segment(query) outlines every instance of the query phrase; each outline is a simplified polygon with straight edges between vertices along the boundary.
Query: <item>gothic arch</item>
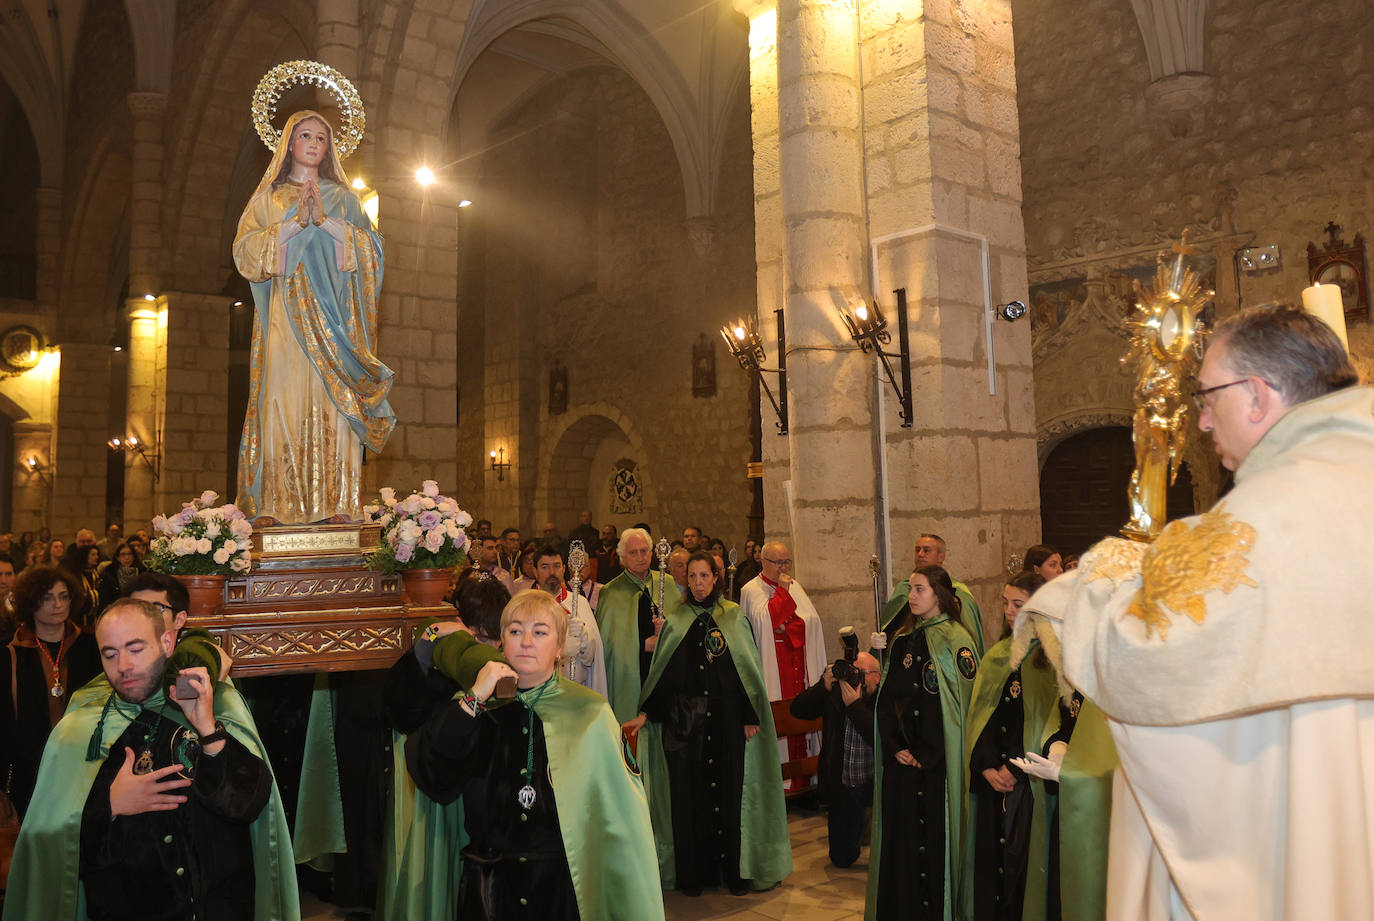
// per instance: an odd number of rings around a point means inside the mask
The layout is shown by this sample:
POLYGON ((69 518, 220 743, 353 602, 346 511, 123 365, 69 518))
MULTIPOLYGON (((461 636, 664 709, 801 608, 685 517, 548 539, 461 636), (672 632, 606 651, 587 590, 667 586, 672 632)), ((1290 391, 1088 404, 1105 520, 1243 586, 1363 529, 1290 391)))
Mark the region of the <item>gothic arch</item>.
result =
MULTIPOLYGON (((596 51, 630 75, 649 96, 666 128, 678 159, 684 187, 686 218, 709 215, 713 210, 720 143, 702 135, 700 106, 680 71, 672 65, 664 47, 632 16, 616 6, 597 0, 519 0, 503 4, 477 3, 464 34, 450 83, 446 111, 450 117, 460 88, 475 59, 500 36, 516 28, 539 22, 540 30, 596 51)), ((446 138, 452 127, 446 123, 439 135, 446 138)))
POLYGON ((648 518, 657 507, 657 491, 651 476, 647 475, 647 457, 644 444, 632 423, 615 407, 605 402, 570 407, 565 415, 557 417, 541 441, 539 472, 533 503, 536 521, 552 520, 556 522, 571 521, 585 500, 592 461, 603 441, 618 434, 629 442, 629 453, 637 462, 645 492, 643 517, 648 518))
POLYGON ((1130 428, 1132 424, 1131 411, 1108 407, 1080 409, 1052 418, 1037 428, 1037 444, 1038 466, 1042 469, 1053 449, 1070 436, 1089 429, 1119 426, 1130 428))

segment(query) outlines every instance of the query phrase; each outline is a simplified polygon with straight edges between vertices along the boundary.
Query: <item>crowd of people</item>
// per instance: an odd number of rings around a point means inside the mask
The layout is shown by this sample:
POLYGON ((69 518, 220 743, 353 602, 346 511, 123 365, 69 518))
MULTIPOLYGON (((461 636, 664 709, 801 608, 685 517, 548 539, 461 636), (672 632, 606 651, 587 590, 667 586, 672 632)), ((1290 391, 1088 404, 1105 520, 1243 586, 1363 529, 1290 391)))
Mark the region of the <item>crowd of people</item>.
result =
MULTIPOLYGON (((1291 673, 1289 643, 1317 655, 1330 635, 1361 637, 1344 608, 1309 626, 1313 639, 1257 637, 1248 666, 1219 658, 1220 628, 1290 611, 1305 587, 1284 583, 1281 536, 1315 499, 1330 519, 1347 503, 1369 504, 1367 466, 1290 501, 1251 484, 1329 472, 1347 455, 1374 456, 1371 401, 1332 335, 1301 315, 1275 314, 1221 324, 1195 397, 1237 486, 1216 510, 1172 524, 1152 546, 1108 538, 1079 563, 1042 544, 1028 548, 1000 588, 1001 617, 984 618, 968 586, 951 576, 943 537, 920 534, 908 578, 897 584, 868 640, 846 627, 835 659, 785 543, 769 539, 733 562, 722 544, 687 526, 661 562, 648 527, 594 528, 589 512, 565 540, 550 522, 538 542, 476 522, 471 559, 452 580, 453 615, 428 622, 386 676, 384 709, 401 742, 415 822, 390 828, 391 904, 426 906, 394 917, 586 919, 663 918, 662 888, 746 894, 775 886, 792 872, 783 780, 808 780, 782 768, 815 755, 834 865, 851 866, 860 855, 870 810, 866 919, 1183 918, 1282 917, 1286 886, 1323 918, 1359 916, 1369 852, 1320 848, 1368 830, 1360 814, 1333 806, 1322 777, 1358 794, 1367 781, 1370 680, 1358 665, 1332 677, 1291 673), (1150 695, 1160 668, 1205 666, 1228 672, 1228 681, 1150 695), (779 738, 772 713, 779 701, 821 730, 779 738), (1238 859, 1226 879, 1207 872, 1201 846, 1214 839, 1238 859), (1197 760, 1196 783, 1175 791, 1169 768, 1197 760), (1315 852, 1340 870, 1315 874, 1302 855, 1315 852), (1303 360, 1284 363, 1285 335, 1297 342, 1303 360)), ((287 918, 298 913, 285 813, 250 711, 227 676, 232 664, 207 633, 185 628, 186 592, 174 578, 137 570, 138 554, 112 530, 104 550, 84 531, 52 568, 5 540, 26 561, 4 596, 11 627, 0 729, 7 766, 5 791, 22 821, 4 904, 4 918, 287 918)), ((1370 550, 1363 532, 1341 559, 1350 567, 1370 550)))

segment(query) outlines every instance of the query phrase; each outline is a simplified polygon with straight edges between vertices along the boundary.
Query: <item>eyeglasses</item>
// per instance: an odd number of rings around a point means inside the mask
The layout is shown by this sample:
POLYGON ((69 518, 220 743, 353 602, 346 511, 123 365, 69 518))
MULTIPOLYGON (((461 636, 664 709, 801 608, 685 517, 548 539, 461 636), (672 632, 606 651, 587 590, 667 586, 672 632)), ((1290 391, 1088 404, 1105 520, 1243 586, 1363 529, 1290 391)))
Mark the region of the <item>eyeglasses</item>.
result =
POLYGON ((793 564, 793 559, 774 560, 766 557, 762 557, 763 560, 779 567, 789 567, 793 564))
POLYGON ((165 613, 170 614, 175 614, 175 609, 169 604, 158 601, 147 602, 165 613))
POLYGON ((1195 390, 1192 394, 1192 399, 1196 408, 1201 411, 1208 407, 1209 404, 1206 398, 1210 394, 1218 392, 1227 388, 1248 382, 1251 378, 1247 377, 1211 387, 1195 390))

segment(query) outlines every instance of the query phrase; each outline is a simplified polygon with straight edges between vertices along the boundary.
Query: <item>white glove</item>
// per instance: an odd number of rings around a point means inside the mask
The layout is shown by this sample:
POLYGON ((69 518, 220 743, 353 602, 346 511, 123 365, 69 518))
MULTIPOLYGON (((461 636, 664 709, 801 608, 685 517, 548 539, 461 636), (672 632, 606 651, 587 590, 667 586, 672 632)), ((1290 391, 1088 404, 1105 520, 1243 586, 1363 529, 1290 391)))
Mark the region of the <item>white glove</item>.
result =
POLYGON ((873 649, 882 650, 887 647, 887 636, 885 632, 878 631, 871 634, 870 639, 870 647, 873 649))
POLYGON ((1038 777, 1047 781, 1058 782, 1063 759, 1067 751, 1067 744, 1060 742, 1056 742, 1051 745, 1049 759, 1033 752, 1027 752, 1025 758, 1014 758, 1008 760, 1027 775, 1038 777))

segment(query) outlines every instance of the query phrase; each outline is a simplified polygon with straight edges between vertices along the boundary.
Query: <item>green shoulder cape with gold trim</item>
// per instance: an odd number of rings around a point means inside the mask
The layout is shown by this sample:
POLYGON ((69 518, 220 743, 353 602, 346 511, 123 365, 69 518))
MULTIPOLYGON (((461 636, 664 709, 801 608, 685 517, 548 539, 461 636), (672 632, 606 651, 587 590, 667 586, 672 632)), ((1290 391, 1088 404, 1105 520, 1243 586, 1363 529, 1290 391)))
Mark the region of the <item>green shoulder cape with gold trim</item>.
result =
MULTIPOLYGON (((1058 690, 1055 670, 1039 651, 1039 641, 1033 641, 1020 667, 1021 697, 1023 708, 1023 735, 1017 757, 1030 750, 1040 755, 1045 740, 1059 728, 1058 690)), ((1028 775, 1033 798, 1033 807, 1022 921, 1041 921, 1046 915, 1049 865, 1050 828, 1049 818, 1055 806, 1055 795, 1048 791, 1042 779, 1028 775)), ((969 764, 973 748, 996 709, 1011 669, 1010 660, 1013 639, 1009 637, 995 644, 981 661, 967 722, 964 763, 969 764)))
MULTIPOLYGON (((925 631, 929 652, 936 663, 943 723, 946 773, 946 831, 948 840, 945 921, 972 916, 973 851, 969 837, 970 825, 968 803, 968 763, 965 757, 965 719, 971 704, 977 669, 976 662, 973 675, 965 676, 959 666, 960 650, 968 648, 976 661, 978 655, 972 648, 973 639, 965 628, 943 613, 898 632, 899 636, 911 631, 925 631)), ((877 903, 882 832, 881 802, 884 756, 881 734, 874 731, 874 801, 865 920, 874 921, 877 903)), ((885 683, 891 658, 884 661, 883 678, 885 683)))
MULTIPOLYGON (((79 878, 80 827, 88 791, 114 744, 133 718, 112 706, 105 715, 97 759, 86 760, 87 750, 112 688, 102 674, 73 695, 65 715, 48 738, 39 771, 38 783, 16 845, 4 907, 4 921, 86 921, 85 893, 79 878)), ((299 901, 288 827, 274 779, 270 799, 250 828, 254 856, 255 890, 255 921, 299 921, 299 901)), ((215 683, 215 714, 229 732, 266 763, 268 757, 248 708, 237 690, 225 682, 215 683)), ((187 726, 183 713, 173 704, 164 711, 165 718, 187 726)), ((143 706, 158 709, 165 703, 161 690, 143 706)))
MULTIPOLYGON (((791 873, 793 866, 774 723, 753 634, 738 604, 720 599, 711 615, 724 635, 736 669, 761 725, 758 733, 746 743, 741 811, 740 878, 752 881, 756 889, 769 889, 791 873)), ((661 726, 647 721, 639 734, 639 753, 649 800, 660 874, 665 889, 675 887, 675 857, 667 763, 663 755, 661 726)), ((640 697, 641 703, 652 691, 696 617, 692 609, 684 604, 672 608, 659 636, 649 674, 640 697)))

